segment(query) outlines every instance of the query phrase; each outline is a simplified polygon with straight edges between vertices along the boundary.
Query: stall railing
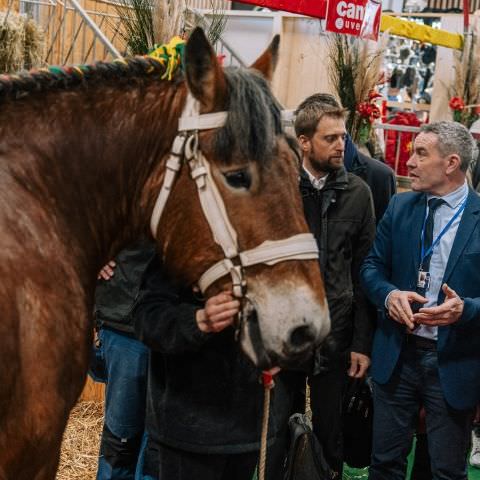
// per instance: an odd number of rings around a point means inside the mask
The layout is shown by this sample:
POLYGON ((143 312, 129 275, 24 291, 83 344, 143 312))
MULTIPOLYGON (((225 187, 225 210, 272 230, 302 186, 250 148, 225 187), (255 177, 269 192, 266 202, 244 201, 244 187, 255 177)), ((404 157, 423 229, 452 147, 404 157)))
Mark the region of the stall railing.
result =
POLYGON ((397 180, 397 184, 400 189, 410 189, 410 179, 407 173, 406 162, 413 152, 413 145, 416 135, 420 132, 420 127, 402 125, 388 124, 374 124, 374 128, 383 132, 383 148, 386 164, 392 167, 395 173, 397 180))
MULTIPOLYGON (((124 54, 123 26, 117 11, 117 4, 109 0, 8 0, 7 8, 33 18, 42 29, 45 42, 45 51, 44 58, 45 64, 56 65, 88 64, 99 60, 110 61, 124 54)), ((243 65, 242 59, 221 35, 216 45, 217 54, 223 56, 226 65, 243 65)), ((207 28, 210 22, 208 11, 190 8, 190 12, 195 16, 197 22, 201 23, 207 28)), ((200 6, 202 2, 193 2, 198 4, 200 6)))

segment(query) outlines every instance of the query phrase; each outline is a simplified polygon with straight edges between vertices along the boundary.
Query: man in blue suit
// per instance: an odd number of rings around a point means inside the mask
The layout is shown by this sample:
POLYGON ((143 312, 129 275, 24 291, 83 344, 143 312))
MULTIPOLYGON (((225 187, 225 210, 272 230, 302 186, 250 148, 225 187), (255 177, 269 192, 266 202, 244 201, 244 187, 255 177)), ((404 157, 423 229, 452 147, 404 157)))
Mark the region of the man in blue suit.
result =
POLYGON ((480 396, 480 197, 467 186, 466 171, 477 150, 474 141, 465 126, 452 122, 436 122, 422 127, 415 141, 413 153, 407 164, 411 178, 413 192, 403 193, 393 197, 378 228, 374 245, 361 270, 362 282, 368 296, 380 313, 374 339, 371 374, 374 380, 374 437, 370 480, 405 480, 406 460, 411 444, 420 405, 424 405, 433 480, 467 480, 466 457, 469 443, 473 410, 480 396))

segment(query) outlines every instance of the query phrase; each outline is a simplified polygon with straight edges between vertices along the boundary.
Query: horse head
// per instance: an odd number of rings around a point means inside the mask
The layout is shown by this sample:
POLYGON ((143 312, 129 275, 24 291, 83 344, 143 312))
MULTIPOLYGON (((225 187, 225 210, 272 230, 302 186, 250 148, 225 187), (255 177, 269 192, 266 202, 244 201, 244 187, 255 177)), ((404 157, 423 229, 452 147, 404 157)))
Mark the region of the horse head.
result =
POLYGON ((316 244, 305 222, 298 186, 299 166, 282 129, 280 107, 270 91, 268 83, 273 73, 278 54, 279 40, 278 36, 250 69, 222 68, 202 31, 197 28, 190 37, 186 45, 184 68, 189 93, 183 115, 186 125, 175 141, 165 177, 170 175, 160 210, 155 213, 152 228, 159 244, 159 250, 166 269, 182 284, 198 284, 207 297, 224 289, 231 290, 242 300, 242 320, 238 327, 241 346, 250 359, 262 369, 274 365, 287 366, 305 360, 328 333, 330 322, 323 284, 317 260, 318 254, 316 244), (179 175, 173 180, 176 169, 179 175))

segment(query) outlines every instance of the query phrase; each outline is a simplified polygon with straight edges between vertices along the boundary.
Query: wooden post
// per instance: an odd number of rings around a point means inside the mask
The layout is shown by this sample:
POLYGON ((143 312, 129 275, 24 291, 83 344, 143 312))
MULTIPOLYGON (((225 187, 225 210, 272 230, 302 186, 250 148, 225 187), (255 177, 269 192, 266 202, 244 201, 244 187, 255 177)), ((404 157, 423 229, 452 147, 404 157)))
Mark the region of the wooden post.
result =
POLYGON ((104 401, 105 393, 105 384, 93 381, 90 377, 87 377, 87 381, 84 388, 79 400, 82 401, 93 401, 100 402, 104 401))

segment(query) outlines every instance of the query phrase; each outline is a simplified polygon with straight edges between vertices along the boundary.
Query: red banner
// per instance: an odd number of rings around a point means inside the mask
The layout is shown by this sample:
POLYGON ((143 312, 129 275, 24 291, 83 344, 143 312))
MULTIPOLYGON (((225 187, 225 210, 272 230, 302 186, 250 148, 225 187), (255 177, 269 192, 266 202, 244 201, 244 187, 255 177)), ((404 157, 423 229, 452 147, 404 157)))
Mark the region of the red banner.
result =
POLYGON ((328 5, 326 19, 326 30, 337 33, 357 36, 374 40, 377 40, 380 22, 381 12, 381 4, 375 0, 329 0, 328 5))
POLYGON ((257 6, 290 12, 320 18, 325 18, 326 12, 326 7, 327 3, 326 0, 241 0, 240 3, 252 4, 257 6))
POLYGON ((327 6, 327 0, 241 0, 241 3, 245 3, 267 8, 275 9, 320 18, 326 18, 326 30, 342 34, 348 34, 376 40, 378 36, 381 14, 381 4, 380 0, 328 0, 328 9, 327 6))

